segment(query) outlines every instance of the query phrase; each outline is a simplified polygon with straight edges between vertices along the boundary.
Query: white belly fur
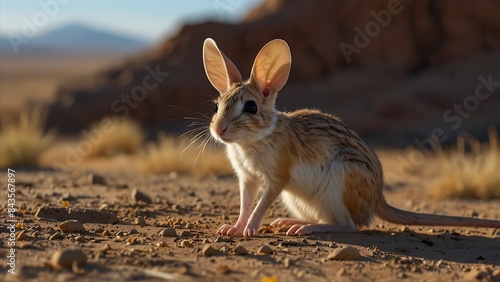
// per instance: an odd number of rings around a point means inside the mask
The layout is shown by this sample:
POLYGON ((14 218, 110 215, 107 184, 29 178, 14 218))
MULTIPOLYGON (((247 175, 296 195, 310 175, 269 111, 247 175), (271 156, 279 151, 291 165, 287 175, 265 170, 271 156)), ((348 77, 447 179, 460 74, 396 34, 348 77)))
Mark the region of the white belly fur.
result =
POLYGON ((289 211, 296 217, 300 219, 318 223, 335 223, 348 226, 355 226, 348 211, 343 202, 342 195, 344 188, 343 183, 344 179, 341 165, 334 163, 327 169, 322 170, 317 167, 313 167, 309 165, 299 165, 294 168, 292 180, 282 193, 282 201, 289 211))

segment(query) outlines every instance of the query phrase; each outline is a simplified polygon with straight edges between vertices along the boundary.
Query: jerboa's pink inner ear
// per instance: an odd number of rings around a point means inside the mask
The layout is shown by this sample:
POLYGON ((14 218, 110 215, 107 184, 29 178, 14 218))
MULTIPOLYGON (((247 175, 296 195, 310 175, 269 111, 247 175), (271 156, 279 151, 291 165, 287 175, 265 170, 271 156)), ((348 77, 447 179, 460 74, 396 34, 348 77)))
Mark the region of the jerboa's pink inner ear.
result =
POLYGON ((203 61, 206 74, 209 80, 214 87, 221 93, 222 93, 228 90, 232 83, 241 82, 242 78, 240 73, 236 67, 218 48, 214 40, 210 38, 206 38, 204 42, 203 49, 203 61))
POLYGON ((288 79, 291 66, 291 57, 290 50, 286 42, 280 39, 275 39, 266 44, 259 52, 254 62, 251 75, 251 79, 265 96, 276 93, 284 86, 288 79))

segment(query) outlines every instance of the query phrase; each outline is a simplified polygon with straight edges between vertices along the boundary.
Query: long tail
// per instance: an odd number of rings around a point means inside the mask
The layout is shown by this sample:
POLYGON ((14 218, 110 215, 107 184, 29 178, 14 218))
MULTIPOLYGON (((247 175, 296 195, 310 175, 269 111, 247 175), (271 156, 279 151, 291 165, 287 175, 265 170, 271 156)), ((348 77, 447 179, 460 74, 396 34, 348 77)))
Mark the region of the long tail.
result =
POLYGON ((479 219, 463 217, 448 216, 416 213, 402 210, 392 207, 383 201, 376 212, 377 216, 384 220, 394 223, 406 225, 416 225, 439 226, 451 226, 474 227, 500 228, 500 221, 494 220, 479 219))

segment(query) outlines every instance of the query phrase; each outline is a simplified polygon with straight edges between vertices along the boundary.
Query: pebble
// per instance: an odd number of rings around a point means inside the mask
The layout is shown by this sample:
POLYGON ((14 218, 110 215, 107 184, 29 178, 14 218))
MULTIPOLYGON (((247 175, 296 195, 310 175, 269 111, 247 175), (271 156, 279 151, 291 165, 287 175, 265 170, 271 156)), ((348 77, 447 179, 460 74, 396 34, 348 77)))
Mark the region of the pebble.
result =
POLYGON ((259 254, 271 254, 273 253, 273 249, 268 245, 264 245, 260 247, 257 252, 259 254))
POLYGON ((103 186, 107 185, 106 181, 105 181, 104 177, 96 174, 90 174, 89 177, 89 182, 93 185, 103 185, 103 186))
POLYGON ((59 249, 54 253, 52 254, 51 259, 51 265, 55 268, 59 269, 60 268, 71 268, 75 261, 78 265, 84 265, 87 261, 87 257, 83 251, 79 249, 59 249))
POLYGON ((239 244, 233 249, 233 250, 236 255, 244 255, 248 254, 248 250, 243 246, 239 244))
POLYGON ((409 232, 412 230, 407 226, 403 226, 405 227, 401 227, 400 230, 402 232, 409 232))
POLYGON ((27 239, 27 236, 25 230, 22 230, 18 232, 15 236, 16 240, 18 241, 22 241, 27 239))
POLYGON ((86 230, 82 223, 77 220, 66 220, 59 225, 59 227, 62 232, 83 232, 86 230))
POLYGON ((164 229, 159 232, 159 235, 163 237, 175 237, 177 236, 176 231, 174 228, 169 227, 164 229))
POLYGON ((346 274, 347 272, 345 268, 341 268, 341 269, 337 271, 336 275, 338 276, 342 276, 346 274))
POLYGON ((193 246, 193 244, 188 240, 182 240, 180 245, 185 248, 192 248, 193 246))
POLYGON ((193 229, 194 227, 193 223, 188 222, 187 224, 186 222, 185 228, 188 229, 193 229))
POLYGON ((191 232, 184 230, 182 231, 181 232, 179 236, 183 237, 187 237, 192 235, 191 232))
POLYGON ((161 241, 157 243, 156 246, 159 247, 168 247, 168 246, 167 242, 163 241, 161 241))
POLYGON ((62 233, 58 232, 53 234, 49 237, 49 240, 57 240, 64 239, 64 235, 62 233))
POLYGON ((500 269, 496 269, 498 270, 493 271, 492 275, 493 281, 500 281, 500 269))
POLYGON ((78 236, 74 239, 77 241, 83 243, 87 242, 87 239, 83 236, 78 236))
POLYGON ((106 230, 100 227, 98 228, 93 232, 96 233, 101 233, 105 231, 106 230))
POLYGON ((482 280, 488 276, 489 274, 489 273, 478 269, 474 269, 464 275, 464 280, 469 281, 475 281, 482 280))
POLYGON ((348 246, 349 247, 344 247, 338 248, 333 251, 328 255, 327 259, 330 260, 355 260, 361 257, 361 256, 360 252, 356 249, 352 247, 348 246))
POLYGON ((130 230, 129 233, 130 235, 137 234, 138 234, 138 233, 137 229, 134 228, 130 230))
POLYGON ((211 244, 207 244, 203 247, 202 252, 202 254, 206 256, 211 256, 215 254, 216 250, 211 244))
POLYGON ((219 274, 226 274, 230 272, 230 270, 229 266, 222 264, 224 265, 220 265, 216 267, 215 271, 219 274))
POLYGON ((134 245, 139 243, 139 242, 137 238, 138 237, 131 237, 126 240, 127 245, 134 245))
POLYGON ((131 193, 131 199, 133 203, 143 202, 147 204, 151 204, 152 202, 151 198, 147 195, 136 188, 134 188, 131 193))
POLYGON ((135 224, 142 226, 145 226, 146 225, 146 221, 144 217, 143 216, 139 216, 135 218, 135 224))
POLYGON ((283 262, 283 264, 285 268, 289 268, 291 266, 292 262, 290 258, 285 258, 283 262))
POLYGON ((21 249, 29 249, 33 247, 33 245, 29 242, 18 242, 20 243, 16 243, 16 247, 17 246, 21 249))

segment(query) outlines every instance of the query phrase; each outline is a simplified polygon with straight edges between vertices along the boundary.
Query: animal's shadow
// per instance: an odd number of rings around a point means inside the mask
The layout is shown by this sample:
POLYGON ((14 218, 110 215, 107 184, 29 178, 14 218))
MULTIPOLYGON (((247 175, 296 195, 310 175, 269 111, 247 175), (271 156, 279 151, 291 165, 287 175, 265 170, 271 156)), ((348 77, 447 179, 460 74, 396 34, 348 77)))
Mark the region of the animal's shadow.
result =
POLYGON ((312 235, 308 237, 309 239, 353 245, 363 246, 369 248, 375 247, 382 252, 429 260, 443 260, 461 263, 480 263, 500 265, 500 238, 491 238, 474 235, 467 235, 454 233, 445 235, 441 234, 424 234, 412 232, 361 231, 354 233, 340 233, 318 234, 312 235))

